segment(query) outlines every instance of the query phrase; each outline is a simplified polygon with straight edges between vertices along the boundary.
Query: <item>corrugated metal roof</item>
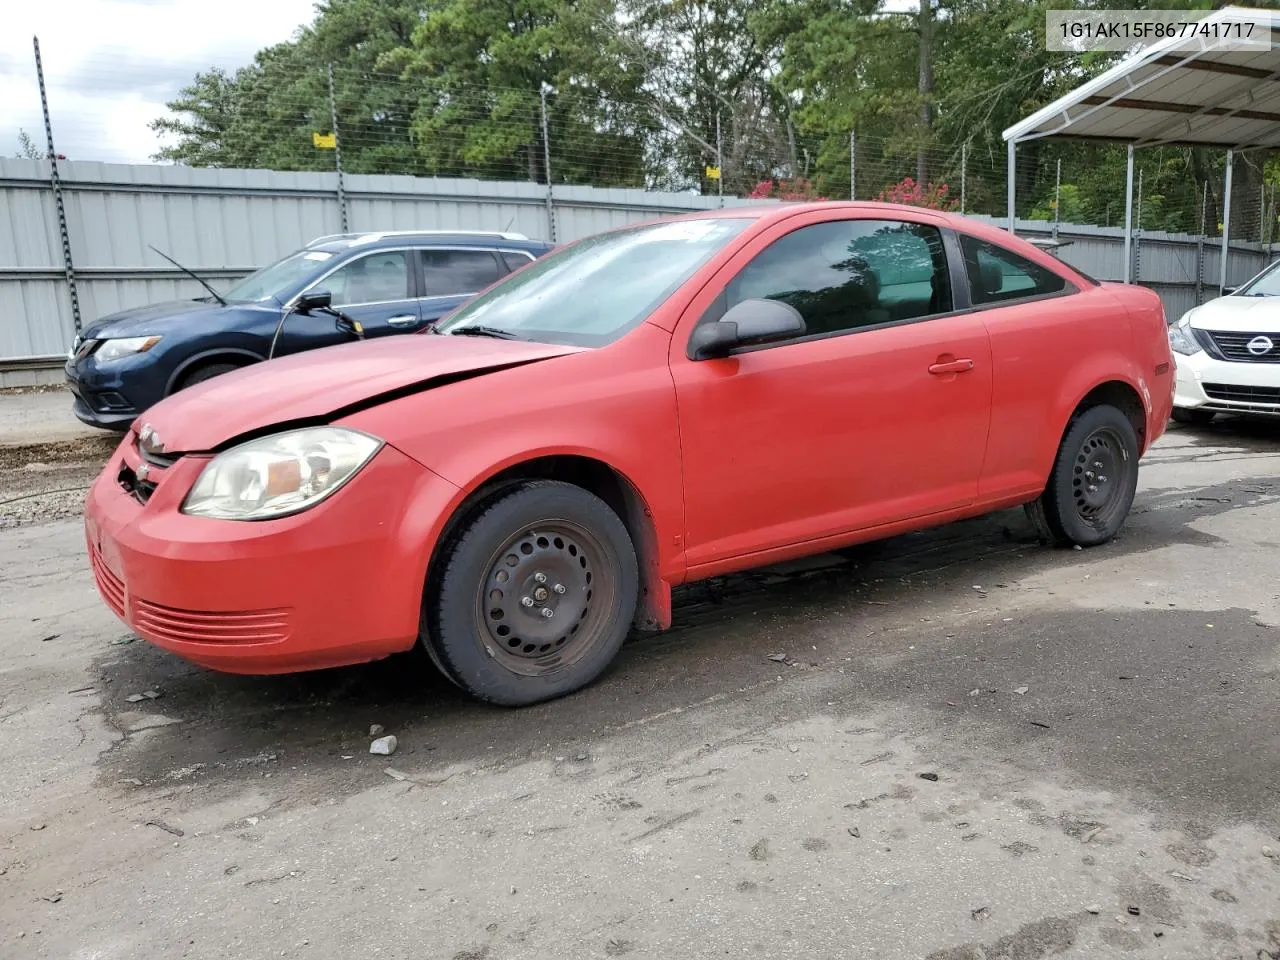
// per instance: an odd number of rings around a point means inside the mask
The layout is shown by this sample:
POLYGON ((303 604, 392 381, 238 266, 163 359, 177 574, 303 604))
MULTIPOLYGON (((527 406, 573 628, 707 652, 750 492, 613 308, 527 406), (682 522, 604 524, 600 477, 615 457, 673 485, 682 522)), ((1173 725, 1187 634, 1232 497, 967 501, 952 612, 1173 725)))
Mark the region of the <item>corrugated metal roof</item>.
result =
POLYGON ((1194 49, 1176 36, 1150 46, 1004 131, 1004 140, 1017 142, 1046 137, 1064 137, 1131 143, 1138 147, 1170 144, 1230 147, 1280 147, 1280 48, 1273 46, 1280 35, 1280 11, 1225 7, 1202 19, 1207 22, 1241 21, 1268 24, 1273 44, 1270 49, 1225 49, 1208 41, 1194 49))

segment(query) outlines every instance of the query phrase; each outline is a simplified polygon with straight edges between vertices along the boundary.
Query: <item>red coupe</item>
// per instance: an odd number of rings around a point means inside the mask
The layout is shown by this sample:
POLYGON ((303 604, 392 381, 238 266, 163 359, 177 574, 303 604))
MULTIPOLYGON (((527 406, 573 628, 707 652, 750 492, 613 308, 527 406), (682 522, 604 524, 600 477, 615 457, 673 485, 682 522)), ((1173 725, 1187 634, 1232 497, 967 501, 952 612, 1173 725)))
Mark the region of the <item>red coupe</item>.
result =
POLYGON ((89 493, 85 512, 89 555, 103 599, 141 637, 206 667, 241 673, 285 672, 368 661, 422 645, 442 672, 474 696, 507 706, 532 703, 580 689, 607 668, 631 628, 668 627, 674 585, 1024 504, 1046 541, 1091 546, 1113 538, 1131 508, 1140 456, 1159 437, 1170 414, 1174 377, 1165 317, 1157 295, 1140 287, 1097 283, 1041 250, 998 229, 956 215, 880 203, 818 203, 729 210, 619 229, 569 245, 491 287, 423 335, 329 347, 228 374, 163 400, 132 428, 89 493))

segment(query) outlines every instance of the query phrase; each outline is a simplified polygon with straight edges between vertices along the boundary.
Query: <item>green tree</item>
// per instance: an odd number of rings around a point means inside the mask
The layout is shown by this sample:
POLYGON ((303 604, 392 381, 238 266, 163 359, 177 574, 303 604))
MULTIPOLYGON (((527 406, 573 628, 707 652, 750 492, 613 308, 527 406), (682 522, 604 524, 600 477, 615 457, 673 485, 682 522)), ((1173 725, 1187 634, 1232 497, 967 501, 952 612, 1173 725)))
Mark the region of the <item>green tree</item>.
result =
POLYGON ((45 152, 40 150, 36 145, 31 137, 25 130, 20 128, 18 132, 18 140, 19 148, 16 157, 20 159, 42 159, 46 156, 45 152))
POLYGON ((639 87, 643 75, 631 69, 612 26, 613 0, 582 0, 576 3, 546 0, 442 0, 414 31, 409 45, 380 58, 382 68, 395 70, 418 91, 413 128, 418 154, 430 172, 441 175, 481 175, 542 181, 546 179, 540 98, 545 89, 552 154, 552 179, 557 182, 633 185, 644 184, 644 140, 654 127, 653 117, 640 103, 639 87))
POLYGON ((201 73, 168 105, 169 115, 152 122, 152 129, 169 140, 156 154, 155 159, 200 166, 257 167, 286 170, 332 170, 333 152, 314 148, 312 132, 328 132, 332 128, 327 70, 332 63, 344 167, 353 172, 412 172, 416 156, 410 129, 416 92, 395 76, 377 73, 378 58, 409 43, 413 30, 424 14, 424 0, 322 0, 313 23, 302 28, 293 40, 261 50, 251 64, 232 74, 216 69, 201 73))

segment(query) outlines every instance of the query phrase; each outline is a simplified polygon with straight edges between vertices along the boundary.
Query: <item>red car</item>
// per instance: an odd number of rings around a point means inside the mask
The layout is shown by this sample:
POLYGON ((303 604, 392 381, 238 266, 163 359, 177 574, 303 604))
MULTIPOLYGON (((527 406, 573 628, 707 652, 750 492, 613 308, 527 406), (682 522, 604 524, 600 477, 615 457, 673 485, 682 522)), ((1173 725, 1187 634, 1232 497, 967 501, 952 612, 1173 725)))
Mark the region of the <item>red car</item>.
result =
POLYGON ((474 696, 507 706, 532 703, 579 689, 604 671, 631 629, 669 626, 672 588, 683 583, 1024 504, 1046 540, 1088 546, 1113 538, 1131 508, 1140 456, 1161 434, 1171 410, 1174 374, 1165 318, 1157 295, 1140 287, 1097 283, 1024 240, 960 216, 886 204, 822 203, 730 210, 635 226, 581 240, 526 267, 458 309, 428 334, 326 348, 225 375, 164 400, 132 428, 89 493, 85 519, 90 557, 103 598, 137 634, 200 665, 236 673, 274 673, 357 663, 423 645, 442 672, 474 696))

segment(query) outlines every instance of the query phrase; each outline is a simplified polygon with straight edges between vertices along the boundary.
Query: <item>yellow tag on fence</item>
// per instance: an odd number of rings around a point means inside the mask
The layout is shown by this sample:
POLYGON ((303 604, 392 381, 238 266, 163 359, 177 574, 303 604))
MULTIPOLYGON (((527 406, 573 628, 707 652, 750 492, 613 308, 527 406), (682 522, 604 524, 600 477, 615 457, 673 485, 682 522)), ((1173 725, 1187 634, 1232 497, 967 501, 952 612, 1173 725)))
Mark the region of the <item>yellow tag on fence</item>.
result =
POLYGON ((717 180, 720 179, 721 175, 720 167, 716 166, 707 166, 705 172, 707 179, 717 180))
POLYGON ((318 132, 313 132, 313 144, 316 148, 323 149, 336 149, 336 134, 332 133, 326 134, 322 134, 318 132))

